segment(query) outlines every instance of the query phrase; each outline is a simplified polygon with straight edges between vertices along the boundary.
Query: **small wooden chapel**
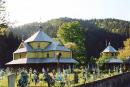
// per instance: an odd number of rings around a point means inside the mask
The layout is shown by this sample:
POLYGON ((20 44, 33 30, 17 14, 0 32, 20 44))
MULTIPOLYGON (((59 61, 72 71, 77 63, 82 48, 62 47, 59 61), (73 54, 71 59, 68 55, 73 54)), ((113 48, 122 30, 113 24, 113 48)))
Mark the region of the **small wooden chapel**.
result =
POLYGON ((118 58, 117 57, 118 51, 112 46, 111 45, 110 41, 108 45, 102 52, 101 55, 103 56, 104 55, 110 57, 108 58, 107 58, 104 64, 105 66, 105 68, 110 69, 111 67, 111 69, 115 67, 115 66, 120 67, 120 65, 124 62, 118 58))

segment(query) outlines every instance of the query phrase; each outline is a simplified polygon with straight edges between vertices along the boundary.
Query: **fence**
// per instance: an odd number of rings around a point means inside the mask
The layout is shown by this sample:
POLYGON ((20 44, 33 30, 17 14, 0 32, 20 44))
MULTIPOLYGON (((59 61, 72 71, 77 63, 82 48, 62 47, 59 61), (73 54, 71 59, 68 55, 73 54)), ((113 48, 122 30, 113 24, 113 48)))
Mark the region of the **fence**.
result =
POLYGON ((128 72, 121 74, 117 75, 104 79, 96 81, 89 83, 84 84, 79 86, 74 86, 77 87, 123 87, 127 86, 130 82, 130 72, 128 72))

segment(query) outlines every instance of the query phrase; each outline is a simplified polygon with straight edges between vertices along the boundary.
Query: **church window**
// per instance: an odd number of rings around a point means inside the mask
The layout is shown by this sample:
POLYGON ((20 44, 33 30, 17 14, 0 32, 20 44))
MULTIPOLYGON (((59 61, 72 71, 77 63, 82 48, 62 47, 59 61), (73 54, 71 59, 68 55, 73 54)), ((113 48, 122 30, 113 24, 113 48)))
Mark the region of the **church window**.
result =
POLYGON ((49 53, 47 53, 47 58, 49 58, 49 53))
POLYGON ((40 48, 40 43, 38 43, 38 48, 40 48))

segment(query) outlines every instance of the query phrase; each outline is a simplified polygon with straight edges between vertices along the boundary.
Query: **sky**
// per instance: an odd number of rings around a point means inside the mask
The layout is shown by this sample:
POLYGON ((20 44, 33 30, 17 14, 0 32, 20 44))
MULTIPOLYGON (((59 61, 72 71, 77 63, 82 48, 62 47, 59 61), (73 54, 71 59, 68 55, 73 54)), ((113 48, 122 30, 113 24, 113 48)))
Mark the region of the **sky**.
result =
POLYGON ((130 0, 6 0, 7 14, 8 12, 9 21, 15 25, 15 26, 22 25, 27 23, 36 22, 43 22, 48 21, 48 20, 62 17, 66 17, 82 19, 92 19, 113 18, 120 19, 130 21, 130 0))

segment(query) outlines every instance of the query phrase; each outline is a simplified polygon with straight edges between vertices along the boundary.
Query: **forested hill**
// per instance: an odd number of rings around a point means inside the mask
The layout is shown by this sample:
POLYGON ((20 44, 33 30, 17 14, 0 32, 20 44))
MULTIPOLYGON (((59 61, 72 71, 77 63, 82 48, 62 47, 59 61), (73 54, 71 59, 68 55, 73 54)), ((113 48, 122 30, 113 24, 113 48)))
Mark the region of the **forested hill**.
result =
MULTIPOLYGON (((53 19, 48 21, 44 23, 40 23, 44 31, 45 32, 49 35, 54 38, 56 37, 57 31, 60 25, 66 22, 77 21, 79 21, 81 25, 86 31, 86 38, 85 36, 86 42, 85 41, 86 51, 86 55, 89 57, 93 56, 95 57, 99 56, 100 52, 105 48, 106 44, 106 40, 111 42, 113 46, 117 49, 122 47, 123 42, 126 38, 130 36, 130 22, 128 21, 121 20, 115 19, 98 19, 86 20, 78 19, 64 18, 61 18, 57 19, 53 19)), ((30 36, 39 29, 38 28, 39 23, 29 23, 31 24, 22 25, 24 26, 17 27, 11 30, 17 34, 22 35, 24 35, 24 38, 26 38, 30 36)))
POLYGON ((96 20, 91 20, 92 24, 93 22, 97 27, 107 30, 105 31, 109 31, 113 33, 121 34, 126 36, 130 36, 130 22, 129 21, 125 21, 116 19, 100 19, 96 20))
POLYGON ((44 23, 38 23, 36 22, 27 24, 17 27, 13 29, 16 34, 22 35, 24 34, 26 38, 26 36, 30 36, 30 35, 38 30, 38 26, 41 25, 44 31, 48 34, 53 37, 56 37, 57 31, 57 30, 62 23, 67 22, 76 21, 80 21, 81 25, 84 29, 103 29, 103 30, 118 34, 123 35, 127 36, 126 37, 130 36, 130 22, 128 21, 121 20, 117 19, 98 19, 86 20, 78 19, 64 18, 61 18, 57 19, 53 19, 48 21, 44 23))
POLYGON ((44 31, 45 32, 52 37, 56 37, 57 30, 62 23, 63 23, 65 22, 59 19, 53 19, 55 20, 51 20, 44 23, 38 23, 36 22, 23 25, 12 29, 14 33, 15 33, 22 36, 23 34, 25 38, 29 37, 30 36, 37 31, 38 31, 39 27, 37 26, 42 26, 42 28, 44 31))

